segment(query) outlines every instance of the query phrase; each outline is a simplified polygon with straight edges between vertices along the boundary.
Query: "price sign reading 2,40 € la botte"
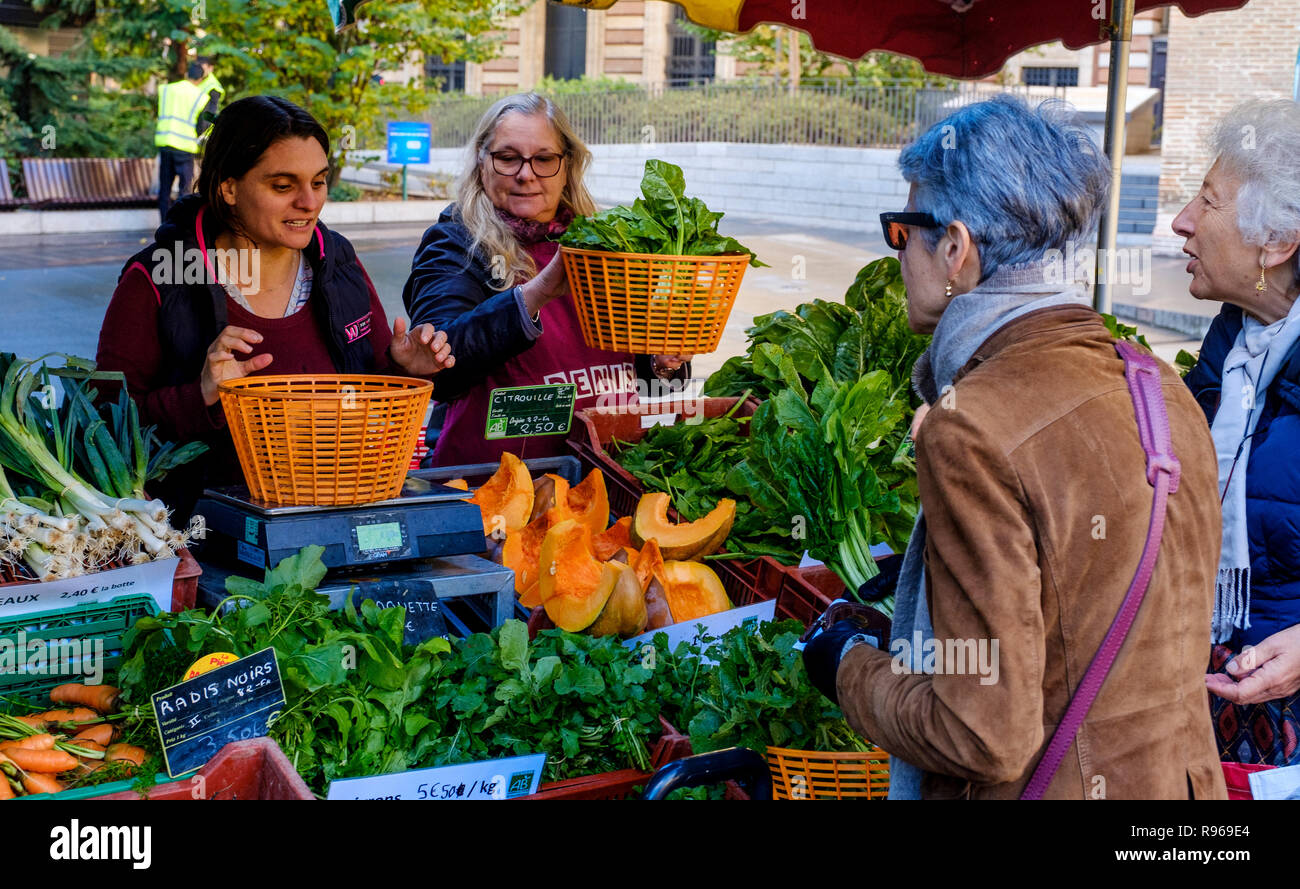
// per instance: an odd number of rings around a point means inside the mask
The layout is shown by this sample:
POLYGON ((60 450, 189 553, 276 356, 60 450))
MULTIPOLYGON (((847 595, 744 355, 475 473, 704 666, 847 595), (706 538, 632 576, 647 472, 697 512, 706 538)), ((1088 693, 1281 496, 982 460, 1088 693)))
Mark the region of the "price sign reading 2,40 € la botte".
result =
POLYGON ((274 648, 269 647, 152 695, 151 699, 169 775, 174 778, 202 768, 226 743, 265 736, 271 723, 284 706, 285 698, 274 648))
POLYGON ((577 387, 573 383, 515 387, 505 387, 491 390, 485 435, 486 439, 514 438, 529 436, 566 434, 570 428, 577 387))

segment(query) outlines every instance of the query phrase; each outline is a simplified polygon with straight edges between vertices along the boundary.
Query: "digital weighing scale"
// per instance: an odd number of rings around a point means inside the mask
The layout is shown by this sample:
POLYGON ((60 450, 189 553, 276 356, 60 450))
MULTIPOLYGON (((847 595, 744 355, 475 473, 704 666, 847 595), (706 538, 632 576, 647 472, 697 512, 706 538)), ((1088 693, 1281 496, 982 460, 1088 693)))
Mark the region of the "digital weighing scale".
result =
POLYGON ((324 547, 322 559, 329 572, 317 591, 330 597, 332 608, 341 608, 351 590, 356 604, 369 597, 380 604, 400 602, 408 607, 408 633, 442 627, 427 612, 437 611, 451 629, 462 634, 494 627, 515 614, 514 572, 478 556, 486 546, 480 508, 464 500, 467 493, 414 475, 408 477, 398 498, 346 507, 273 506, 254 500, 244 486, 208 489, 196 504, 194 515, 201 518, 193 547, 204 570, 199 582, 199 603, 213 608, 226 597, 225 579, 232 574, 260 577, 263 571, 311 544, 324 547), (440 603, 455 597, 465 607, 447 610, 440 603))

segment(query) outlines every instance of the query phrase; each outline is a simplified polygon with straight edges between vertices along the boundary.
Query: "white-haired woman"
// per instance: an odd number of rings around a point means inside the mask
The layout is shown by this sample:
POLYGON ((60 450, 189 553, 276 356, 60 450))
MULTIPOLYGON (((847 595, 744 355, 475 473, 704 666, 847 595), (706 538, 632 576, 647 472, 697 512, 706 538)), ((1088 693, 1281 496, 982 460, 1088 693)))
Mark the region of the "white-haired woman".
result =
POLYGON ((414 325, 429 323, 447 334, 456 363, 439 376, 435 398, 451 403, 432 458, 434 465, 492 462, 506 449, 527 458, 565 455, 564 434, 492 440, 485 436, 490 394, 494 389, 550 383, 573 383, 576 387, 575 411, 593 406, 602 398, 613 402, 635 399, 638 367, 665 380, 686 371, 682 361, 673 355, 639 361, 631 354, 595 349, 585 345, 556 242, 576 215, 591 215, 597 208, 582 179, 592 156, 553 101, 533 93, 498 99, 484 114, 469 145, 466 167, 456 185, 456 201, 426 233, 416 254, 402 298, 414 325))
POLYGON ((1207 677, 1221 757, 1229 760, 1277 765, 1300 764, 1300 542, 1300 270, 1300 107, 1290 100, 1254 100, 1236 107, 1219 124, 1212 140, 1216 158, 1197 194, 1173 221, 1174 231, 1184 237, 1193 297, 1225 303, 1204 340, 1198 364, 1186 380, 1211 423, 1218 459, 1224 529, 1217 581, 1211 672, 1207 677))

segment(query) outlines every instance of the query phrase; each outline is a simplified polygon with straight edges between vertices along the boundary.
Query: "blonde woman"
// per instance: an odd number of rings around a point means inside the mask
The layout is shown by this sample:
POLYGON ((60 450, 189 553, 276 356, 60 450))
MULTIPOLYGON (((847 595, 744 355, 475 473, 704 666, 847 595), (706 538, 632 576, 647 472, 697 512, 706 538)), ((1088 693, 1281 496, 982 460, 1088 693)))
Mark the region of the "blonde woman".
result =
POLYGON ((439 376, 434 397, 450 405, 432 459, 434 465, 493 462, 507 449, 526 458, 565 455, 564 434, 489 440, 485 436, 489 398, 493 389, 550 383, 576 384, 575 411, 596 405, 598 399, 629 400, 635 397, 638 365, 664 378, 687 370, 675 356, 658 356, 641 362, 631 354, 589 348, 584 342, 556 243, 576 215, 591 215, 597 208, 582 179, 592 156, 553 101, 533 93, 500 98, 482 117, 470 142, 465 170, 456 184, 456 201, 424 235, 402 298, 414 326, 427 323, 446 333, 456 362, 439 376))

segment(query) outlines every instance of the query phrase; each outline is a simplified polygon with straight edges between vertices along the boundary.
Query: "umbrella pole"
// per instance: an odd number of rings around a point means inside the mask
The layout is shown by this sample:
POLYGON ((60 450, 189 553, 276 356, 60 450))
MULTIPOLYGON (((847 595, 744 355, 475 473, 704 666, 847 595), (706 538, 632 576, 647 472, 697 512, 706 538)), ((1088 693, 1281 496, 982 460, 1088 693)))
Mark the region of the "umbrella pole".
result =
POLYGON ((1111 181, 1107 205, 1102 218, 1099 232, 1094 293, 1094 308, 1100 313, 1112 312, 1110 270, 1116 267, 1114 259, 1120 206, 1122 169, 1126 138, 1127 86, 1129 59, 1134 13, 1134 0, 1111 0, 1111 35, 1104 147, 1111 162, 1111 181))

